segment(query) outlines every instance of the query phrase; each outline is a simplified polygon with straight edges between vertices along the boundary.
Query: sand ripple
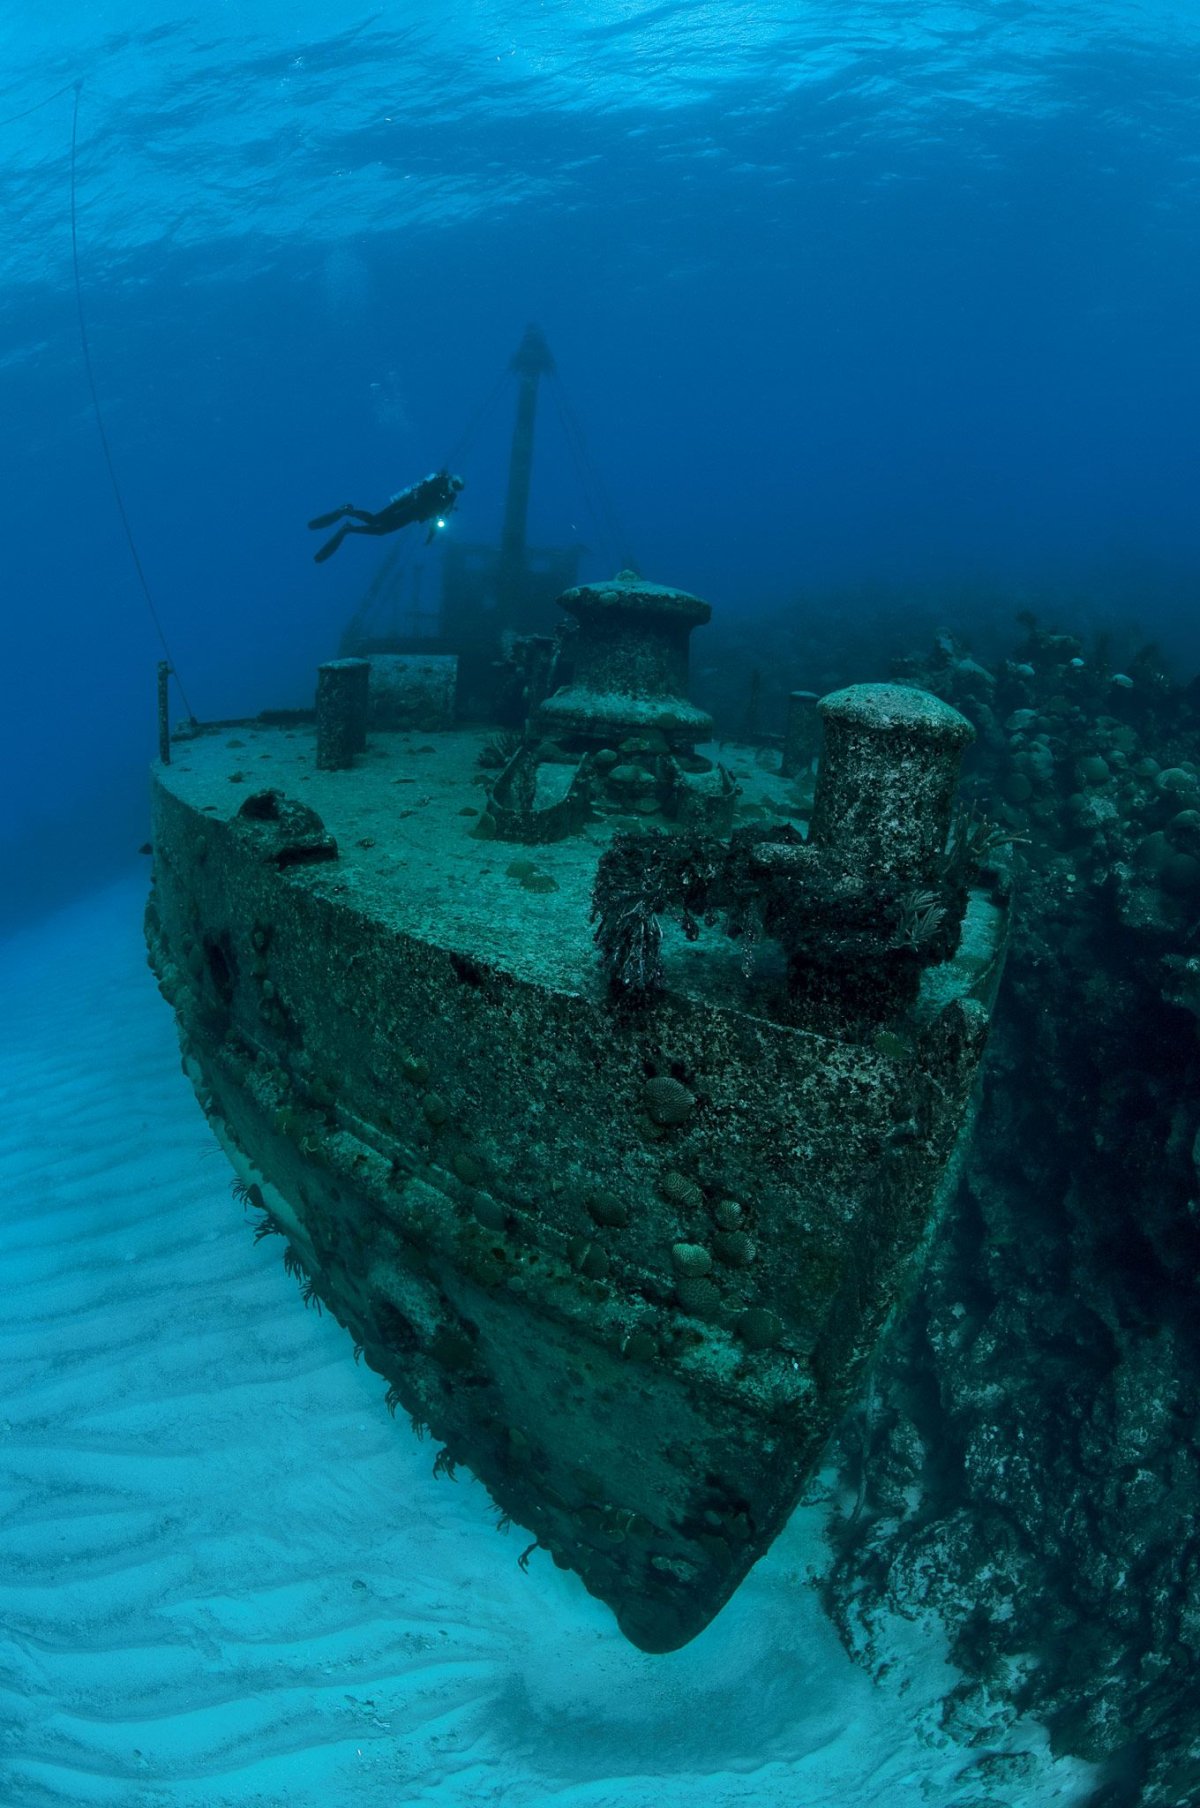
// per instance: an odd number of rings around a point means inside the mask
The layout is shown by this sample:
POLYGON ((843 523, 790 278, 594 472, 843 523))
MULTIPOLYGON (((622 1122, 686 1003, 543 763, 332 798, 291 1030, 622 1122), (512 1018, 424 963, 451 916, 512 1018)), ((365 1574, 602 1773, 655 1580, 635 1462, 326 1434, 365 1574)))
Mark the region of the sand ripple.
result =
MULTIPOLYGON (((686 1652, 649 1660, 625 1646, 606 1611, 542 1557, 519 1572, 520 1532, 502 1538, 479 1486, 433 1480, 433 1450, 387 1417, 380 1380, 352 1362, 348 1339, 328 1318, 305 1312, 272 1244, 255 1245, 179 1064, 170 1015, 153 990, 139 940, 140 889, 131 881, 0 948, 0 1299, 0 1801, 8 1808, 117 1803, 124 1808, 392 1808, 451 1803, 541 1804, 552 1796, 601 1808, 833 1808, 988 1799, 972 1778, 973 1754, 948 1746, 937 1728, 937 1699, 954 1677, 918 1638, 898 1652, 894 1684, 876 1689, 846 1661, 806 1582, 824 1556, 811 1518, 802 1514, 714 1626, 686 1652)), ((1080 1769, 1043 1763, 1039 1781, 1021 1787, 1022 1806, 1079 1799, 1080 1769)))

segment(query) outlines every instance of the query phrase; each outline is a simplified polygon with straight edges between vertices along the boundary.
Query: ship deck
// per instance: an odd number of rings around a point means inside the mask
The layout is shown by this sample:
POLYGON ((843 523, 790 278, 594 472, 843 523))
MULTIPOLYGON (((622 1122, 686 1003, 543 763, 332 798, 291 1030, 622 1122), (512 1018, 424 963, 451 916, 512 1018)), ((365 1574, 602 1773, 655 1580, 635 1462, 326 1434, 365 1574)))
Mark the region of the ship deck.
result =
MULTIPOLYGON (((478 756, 495 731, 465 728, 436 734, 376 731, 353 769, 329 772, 317 769, 315 729, 308 725, 270 726, 254 722, 210 727, 173 745, 172 764, 155 766, 156 782, 198 814, 229 823, 250 794, 271 787, 315 810, 339 844, 337 862, 289 869, 289 881, 329 894, 400 933, 498 965, 529 983, 598 998, 605 984, 588 920, 597 860, 619 829, 645 828, 645 818, 606 816, 567 840, 531 848, 472 836, 487 798, 478 756)), ((665 924, 664 951, 671 989, 743 1012, 748 1008, 741 947, 714 930, 693 943, 665 924)), ((731 743, 712 743, 698 750, 727 769, 741 789, 736 822, 787 821, 804 830, 809 798, 796 782, 778 775, 773 754, 731 743)), ((930 1005, 972 987, 996 952, 997 911, 980 896, 973 899, 958 957, 927 976, 930 1005)), ((759 966, 780 959, 771 944, 761 946, 759 966)))

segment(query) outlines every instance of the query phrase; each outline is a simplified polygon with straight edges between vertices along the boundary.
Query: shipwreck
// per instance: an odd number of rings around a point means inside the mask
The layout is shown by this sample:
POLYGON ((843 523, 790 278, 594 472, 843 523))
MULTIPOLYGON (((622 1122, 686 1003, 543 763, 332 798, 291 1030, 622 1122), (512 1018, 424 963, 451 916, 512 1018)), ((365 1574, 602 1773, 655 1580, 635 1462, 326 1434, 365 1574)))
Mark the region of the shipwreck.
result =
POLYGON ((713 723, 688 694, 689 640, 710 613, 696 597, 625 574, 561 594, 561 629, 512 641, 495 681, 508 726, 460 719, 450 652, 417 660, 408 686, 402 649, 333 660, 319 670, 314 708, 164 732, 153 780, 153 882, 146 920, 151 962, 177 1020, 186 1070, 263 1234, 277 1233, 305 1295, 335 1316, 403 1411, 436 1439, 438 1472, 469 1467, 505 1516, 612 1608, 626 1637, 649 1653, 676 1649, 703 1630, 786 1523, 928 1243, 963 1148, 1004 949, 1007 887, 989 831, 955 803, 969 723, 930 693, 868 684, 798 704, 783 753, 713 741, 713 723), (818 761, 804 739, 819 717, 824 737, 818 761))
POLYGON ((191 728, 154 772, 154 883, 146 920, 152 964, 177 1017, 187 1072, 265 1230, 279 1231, 306 1290, 337 1317, 410 1415, 439 1439, 441 1468, 469 1465, 503 1511, 612 1606, 626 1635, 645 1650, 666 1651, 697 1635, 786 1522, 935 1224, 966 1129, 1003 947, 1005 903, 970 824, 952 818, 956 769, 968 725, 936 698, 891 686, 860 686, 823 700, 825 743, 812 800, 752 750, 703 751, 709 726, 678 688, 685 639, 703 606, 675 592, 626 580, 567 593, 578 625, 574 679, 545 696, 511 749, 481 727, 371 727, 369 659, 324 667, 314 715, 191 728))

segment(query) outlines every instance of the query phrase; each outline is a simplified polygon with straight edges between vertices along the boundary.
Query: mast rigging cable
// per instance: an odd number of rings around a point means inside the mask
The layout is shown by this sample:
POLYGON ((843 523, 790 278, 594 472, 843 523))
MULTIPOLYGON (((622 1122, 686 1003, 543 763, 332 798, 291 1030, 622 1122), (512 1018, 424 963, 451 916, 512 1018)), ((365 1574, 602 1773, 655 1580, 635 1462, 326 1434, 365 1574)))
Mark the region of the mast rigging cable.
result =
POLYGON ((576 465, 586 503, 603 537, 607 539, 619 568, 631 564, 624 535, 614 507, 589 455, 580 422, 568 399, 561 377, 554 371, 551 375, 551 385, 567 444, 576 465))
POLYGON ((484 421, 489 415, 505 386, 509 373, 507 368, 500 376, 490 392, 469 420, 442 469, 451 473, 457 464, 465 461, 475 438, 484 421))
POLYGON ((194 715, 165 635, 142 565, 121 491, 101 408, 92 362, 84 310, 78 251, 77 220, 77 148, 79 101, 83 83, 78 80, 73 83, 74 99, 72 122, 70 175, 70 225, 74 289, 82 355, 97 428, 117 507, 137 576, 150 617, 164 654, 178 685, 181 699, 189 718, 194 715))
POLYGON ((63 95, 79 87, 79 82, 70 82, 38 102, 16 113, 0 119, 0 129, 16 123, 32 115, 63 95))
MULTIPOLYGON (((579 480, 584 504, 620 568, 632 564, 623 530, 615 509, 590 457, 580 422, 568 398, 561 378, 555 369, 549 373, 549 380, 565 441, 579 480)), ((490 416, 512 372, 508 366, 469 421, 443 468, 449 471, 464 463, 482 425, 490 416)))

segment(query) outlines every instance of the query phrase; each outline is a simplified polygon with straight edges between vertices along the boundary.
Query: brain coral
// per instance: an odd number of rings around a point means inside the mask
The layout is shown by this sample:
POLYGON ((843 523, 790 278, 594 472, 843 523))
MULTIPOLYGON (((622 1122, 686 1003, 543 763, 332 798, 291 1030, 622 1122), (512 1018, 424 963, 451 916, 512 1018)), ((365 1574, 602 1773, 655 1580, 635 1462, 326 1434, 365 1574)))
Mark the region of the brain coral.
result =
POLYGON ((678 1081, 670 1077, 658 1077, 648 1081, 643 1090, 642 1099, 647 1113, 655 1124, 665 1127, 677 1127, 686 1121, 696 1103, 694 1095, 678 1081))
POLYGON ((685 1175, 673 1169, 665 1175, 661 1183, 661 1190, 664 1198, 674 1206, 686 1208, 697 1208, 703 1204, 703 1195, 699 1187, 685 1175))
POLYGON ((714 1317, 720 1306, 721 1298, 718 1288, 707 1278, 694 1276, 684 1276, 677 1282, 676 1295, 682 1309, 691 1315, 703 1318, 714 1317))
POLYGON ((677 1271, 681 1274, 689 1276, 698 1276, 708 1274, 712 1267, 712 1258, 708 1250, 701 1245, 681 1242, 672 1246, 672 1261, 677 1271))
POLYGON ((756 1248, 752 1239, 743 1230, 718 1235, 715 1240, 715 1247, 718 1258, 724 1263, 732 1267, 747 1267, 755 1258, 756 1248))
POLYGON ((760 1307, 752 1307, 740 1315, 736 1327, 738 1334, 750 1349, 759 1350, 770 1348, 778 1342, 783 1333, 783 1324, 776 1314, 768 1309, 760 1307))

